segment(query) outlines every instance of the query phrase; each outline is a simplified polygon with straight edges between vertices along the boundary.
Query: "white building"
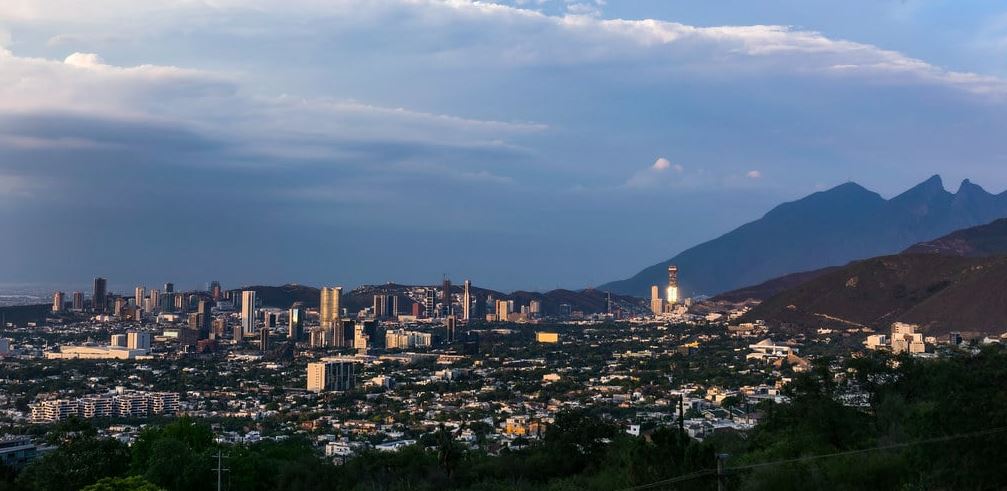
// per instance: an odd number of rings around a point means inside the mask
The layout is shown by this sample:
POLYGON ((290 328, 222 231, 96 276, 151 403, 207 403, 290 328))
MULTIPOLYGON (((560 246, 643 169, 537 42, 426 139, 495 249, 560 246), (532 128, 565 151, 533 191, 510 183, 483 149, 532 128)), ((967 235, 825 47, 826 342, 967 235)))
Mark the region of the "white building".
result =
POLYGON ((791 354, 796 354, 798 350, 788 345, 779 345, 767 338, 755 344, 749 345, 749 349, 753 351, 746 356, 746 360, 768 360, 782 358, 786 357, 791 354))

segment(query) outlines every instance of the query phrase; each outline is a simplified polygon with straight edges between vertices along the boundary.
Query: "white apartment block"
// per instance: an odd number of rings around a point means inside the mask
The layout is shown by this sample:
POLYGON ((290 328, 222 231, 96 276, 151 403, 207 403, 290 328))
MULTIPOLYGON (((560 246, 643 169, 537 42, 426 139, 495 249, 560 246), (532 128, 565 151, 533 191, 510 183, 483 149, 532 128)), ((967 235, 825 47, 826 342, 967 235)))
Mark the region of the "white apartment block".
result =
POLYGON ((144 417, 152 415, 166 415, 177 414, 179 407, 179 397, 178 393, 152 392, 123 392, 119 393, 86 396, 76 399, 57 399, 40 401, 33 405, 31 418, 33 423, 50 423, 64 420, 74 415, 87 419, 109 417, 144 417))

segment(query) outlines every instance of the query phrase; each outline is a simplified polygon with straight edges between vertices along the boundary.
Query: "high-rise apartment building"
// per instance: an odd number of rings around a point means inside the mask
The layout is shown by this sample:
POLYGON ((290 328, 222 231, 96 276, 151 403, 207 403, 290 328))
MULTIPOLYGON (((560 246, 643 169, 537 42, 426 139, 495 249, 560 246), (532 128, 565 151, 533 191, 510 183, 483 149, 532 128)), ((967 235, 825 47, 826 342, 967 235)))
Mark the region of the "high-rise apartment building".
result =
POLYGON ((259 350, 265 352, 269 350, 269 345, 270 329, 265 328, 260 331, 259 336, 259 350))
POLYGON ((436 290, 433 288, 429 288, 425 290, 423 309, 426 316, 431 318, 436 317, 436 290))
POLYGON ((298 341, 303 338, 304 312, 302 306, 295 304, 288 312, 288 331, 287 336, 290 341, 298 341))
POLYGON ((213 280, 215 281, 211 281, 208 289, 212 299, 216 302, 220 301, 223 297, 222 287, 219 281, 213 280))
POLYGON ((324 287, 321 289, 320 308, 320 326, 327 329, 332 327, 334 323, 341 318, 341 287, 324 287))
POLYGON ((445 277, 442 284, 441 301, 441 306, 440 317, 446 317, 451 314, 453 300, 451 290, 451 281, 445 277))
POLYGON ((135 306, 142 309, 144 307, 145 287, 143 286, 137 286, 135 290, 134 296, 135 306))
POLYGON ((151 346, 151 335, 147 332, 129 331, 127 334, 127 348, 134 350, 150 350, 151 346))
POLYGON ((655 285, 651 285, 651 310, 654 315, 661 315, 664 311, 664 299, 661 298, 659 286, 655 285))
POLYGON ((254 335, 256 331, 255 315, 256 303, 256 292, 251 290, 242 291, 241 331, 242 337, 246 337, 254 335))
POLYGON ((373 304, 372 309, 374 317, 379 319, 388 317, 388 299, 391 298, 387 295, 381 294, 377 294, 373 296, 373 304))
POLYGON ((472 299, 471 296, 471 280, 465 280, 464 285, 462 299, 462 320, 466 322, 470 320, 471 316, 472 299))
POLYGON ((106 311, 107 299, 107 279, 100 277, 94 279, 93 291, 92 308, 93 312, 103 313, 106 311))
POLYGON ((507 321, 511 312, 511 302, 504 300, 498 300, 496 303, 496 319, 499 321, 507 321))
POLYGON ((197 326, 199 330, 199 339, 208 339, 210 333, 212 321, 212 310, 211 301, 203 299, 201 299, 198 304, 197 313, 197 326))
POLYGON ((156 288, 152 288, 149 292, 148 297, 148 311, 153 312, 159 309, 161 304, 160 292, 156 288))
POLYGON ((65 302, 64 295, 63 291, 55 291, 53 297, 52 312, 57 313, 63 311, 65 302))
POLYGON ((352 389, 355 385, 355 363, 351 362, 314 362, 307 365, 307 390, 313 392, 336 391, 344 391, 352 389))
POLYGON ((72 305, 73 310, 78 311, 83 311, 84 306, 83 293, 79 291, 75 291, 77 292, 73 292, 72 305))
POLYGON ((457 319, 454 315, 451 315, 446 318, 445 328, 446 326, 446 337, 445 341, 448 343, 452 343, 456 341, 457 319))

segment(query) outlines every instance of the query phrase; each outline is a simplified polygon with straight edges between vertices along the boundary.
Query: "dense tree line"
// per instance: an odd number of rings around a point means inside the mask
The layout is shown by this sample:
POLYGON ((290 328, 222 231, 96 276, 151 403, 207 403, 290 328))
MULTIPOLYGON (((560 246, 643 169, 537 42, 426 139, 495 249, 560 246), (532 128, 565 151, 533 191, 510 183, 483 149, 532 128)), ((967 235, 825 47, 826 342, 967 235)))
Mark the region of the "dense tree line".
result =
POLYGON ((761 403, 757 409, 765 415, 757 427, 746 434, 717 434, 700 443, 684 435, 678 427, 660 428, 642 437, 632 437, 604 418, 585 412, 561 413, 540 442, 495 456, 461 447, 445 429, 421 439, 421 444, 395 453, 367 452, 338 467, 319 457, 308 440, 293 438, 284 441, 219 447, 207 426, 185 418, 144 430, 132 446, 96 437, 94 430, 77 421, 61 425, 48 435, 59 447, 17 473, 0 473, 5 489, 176 490, 194 491, 215 489, 217 450, 226 453, 224 487, 233 490, 514 490, 610 490, 663 481, 678 476, 695 476, 675 483, 675 489, 709 489, 714 485, 717 454, 728 454, 724 478, 729 489, 997 489, 1007 485, 1007 430, 1007 383, 1007 353, 992 347, 978 354, 960 353, 937 361, 872 355, 852 359, 840 366, 823 359, 788 385, 789 404, 761 403))

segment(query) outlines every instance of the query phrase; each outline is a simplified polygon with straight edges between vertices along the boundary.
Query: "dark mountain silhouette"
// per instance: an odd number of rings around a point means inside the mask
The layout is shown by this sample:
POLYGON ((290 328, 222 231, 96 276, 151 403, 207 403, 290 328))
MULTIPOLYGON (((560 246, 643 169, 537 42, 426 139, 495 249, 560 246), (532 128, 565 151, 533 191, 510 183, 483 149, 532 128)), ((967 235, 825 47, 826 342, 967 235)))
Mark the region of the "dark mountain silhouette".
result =
MULTIPOLYGON (((1000 255, 1007 255, 1007 219, 999 219, 987 224, 960 230, 934 240, 918 243, 906 249, 902 254, 934 254, 969 257, 984 257, 1000 255)), ((840 268, 841 267, 830 267, 816 270, 790 274, 755 285, 734 290, 718 295, 712 299, 734 302, 749 300, 764 300, 840 268)))
POLYGON ((1003 293, 1007 287, 1007 256, 971 257, 931 254, 901 254, 858 261, 828 272, 770 298, 742 317, 742 321, 763 320, 772 325, 802 330, 820 327, 840 327, 863 326, 886 332, 891 323, 898 321, 920 324, 927 335, 941 335, 951 331, 998 335, 1007 331, 1007 297, 1003 293))
POLYGON ((711 299, 714 301, 742 302, 748 300, 761 301, 794 287, 798 286, 829 272, 839 269, 841 268, 837 266, 804 272, 793 273, 777 278, 772 279, 754 286, 745 287, 720 294, 711 299))
POLYGON ((997 255, 1007 255, 1007 219, 1000 219, 988 224, 957 231, 943 237, 930 241, 920 243, 908 248, 903 252, 914 254, 938 254, 971 257, 979 257, 997 255))
POLYGON ((760 219, 744 225, 720 237, 689 249, 669 260, 649 267, 628 279, 603 285, 598 289, 646 297, 650 285, 665 283, 667 264, 677 264, 682 291, 686 295, 710 295, 764 282, 788 274, 846 264, 854 260, 896 253, 913 244, 939 237, 952 231, 985 223, 1007 216, 1007 193, 994 196, 966 179, 955 194, 945 191, 940 176, 935 176, 889 200, 854 183, 848 183, 776 207, 760 219))

